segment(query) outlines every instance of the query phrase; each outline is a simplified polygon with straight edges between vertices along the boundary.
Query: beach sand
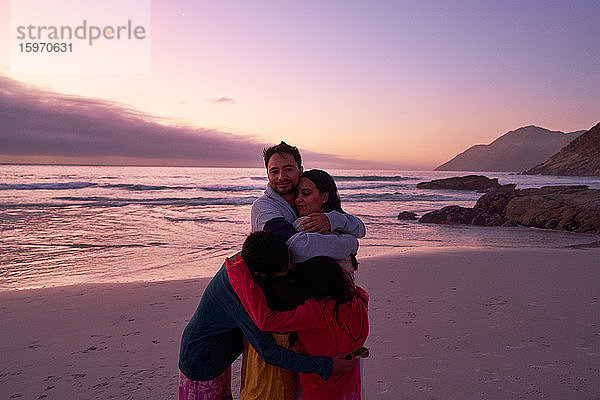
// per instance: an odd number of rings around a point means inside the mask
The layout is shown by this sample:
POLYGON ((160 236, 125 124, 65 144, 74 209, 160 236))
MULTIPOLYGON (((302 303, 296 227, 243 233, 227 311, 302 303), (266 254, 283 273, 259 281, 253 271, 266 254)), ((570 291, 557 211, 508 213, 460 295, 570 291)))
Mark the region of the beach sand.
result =
MULTIPOLYGON (((363 363, 366 399, 600 399, 600 249, 494 249, 412 250, 395 255, 361 258, 356 281, 370 292, 370 358, 363 363)), ((181 332, 194 311, 208 279, 171 282, 75 286, 33 290, 0 292, 0 399, 176 399, 178 350, 181 332)), ((234 395, 239 387, 239 359, 234 369, 234 395)))

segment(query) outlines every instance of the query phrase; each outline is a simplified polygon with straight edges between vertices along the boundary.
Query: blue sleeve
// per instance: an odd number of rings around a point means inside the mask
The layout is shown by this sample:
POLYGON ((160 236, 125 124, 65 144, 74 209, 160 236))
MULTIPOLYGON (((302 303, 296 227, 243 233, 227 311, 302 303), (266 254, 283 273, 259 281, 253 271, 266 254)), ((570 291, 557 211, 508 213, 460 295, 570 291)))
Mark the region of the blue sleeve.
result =
POLYGON ((333 360, 329 357, 303 355, 276 345, 275 341, 270 333, 260 331, 251 319, 231 287, 229 287, 231 296, 235 298, 231 312, 236 323, 252 346, 263 360, 268 363, 278 367, 303 373, 314 373, 319 375, 322 379, 326 380, 331 376, 333 365, 333 360))
POLYGON ((273 233, 279 237, 285 242, 291 237, 298 232, 291 223, 287 221, 282 217, 278 217, 268 220, 265 224, 263 230, 273 233))

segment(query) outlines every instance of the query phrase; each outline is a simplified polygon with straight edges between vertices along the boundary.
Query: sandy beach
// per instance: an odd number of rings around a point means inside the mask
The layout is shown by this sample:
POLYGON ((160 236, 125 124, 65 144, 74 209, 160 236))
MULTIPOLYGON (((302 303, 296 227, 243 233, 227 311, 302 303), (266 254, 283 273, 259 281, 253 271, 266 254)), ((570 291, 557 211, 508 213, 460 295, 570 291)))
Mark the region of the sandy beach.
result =
MULTIPOLYGON (((562 249, 492 249, 412 250, 390 256, 361 258, 357 280, 370 294, 370 335, 367 343, 372 355, 365 362, 366 399, 596 399, 600 397, 600 289, 600 248, 562 249)), ((0 292, 0 309, 0 399, 176 399, 178 349, 181 332, 194 311, 208 279, 152 283, 82 285, 45 289, 0 292)), ((236 367, 234 374, 234 394, 240 385, 236 367)))

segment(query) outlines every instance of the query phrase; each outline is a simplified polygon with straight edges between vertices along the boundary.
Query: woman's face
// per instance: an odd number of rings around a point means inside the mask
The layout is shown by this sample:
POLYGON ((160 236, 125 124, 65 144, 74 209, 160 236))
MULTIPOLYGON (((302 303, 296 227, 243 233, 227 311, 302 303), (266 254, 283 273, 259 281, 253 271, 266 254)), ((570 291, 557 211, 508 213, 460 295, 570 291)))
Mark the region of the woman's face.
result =
POLYGON ((314 212, 323 212, 323 205, 328 199, 328 193, 326 192, 321 194, 315 184, 309 179, 305 177, 301 177, 297 189, 298 193, 295 202, 299 215, 304 216, 314 212))

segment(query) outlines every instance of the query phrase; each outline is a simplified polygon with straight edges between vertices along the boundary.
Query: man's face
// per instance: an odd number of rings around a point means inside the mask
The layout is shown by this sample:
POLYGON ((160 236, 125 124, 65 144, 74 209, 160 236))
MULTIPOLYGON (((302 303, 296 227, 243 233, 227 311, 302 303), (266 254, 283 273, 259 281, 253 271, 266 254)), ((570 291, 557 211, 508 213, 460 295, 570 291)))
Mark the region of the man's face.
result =
POLYGON ((274 153, 269 159, 267 167, 267 174, 270 186, 279 194, 282 195, 293 193, 299 181, 300 176, 302 172, 302 168, 298 166, 292 154, 288 153, 274 153))

